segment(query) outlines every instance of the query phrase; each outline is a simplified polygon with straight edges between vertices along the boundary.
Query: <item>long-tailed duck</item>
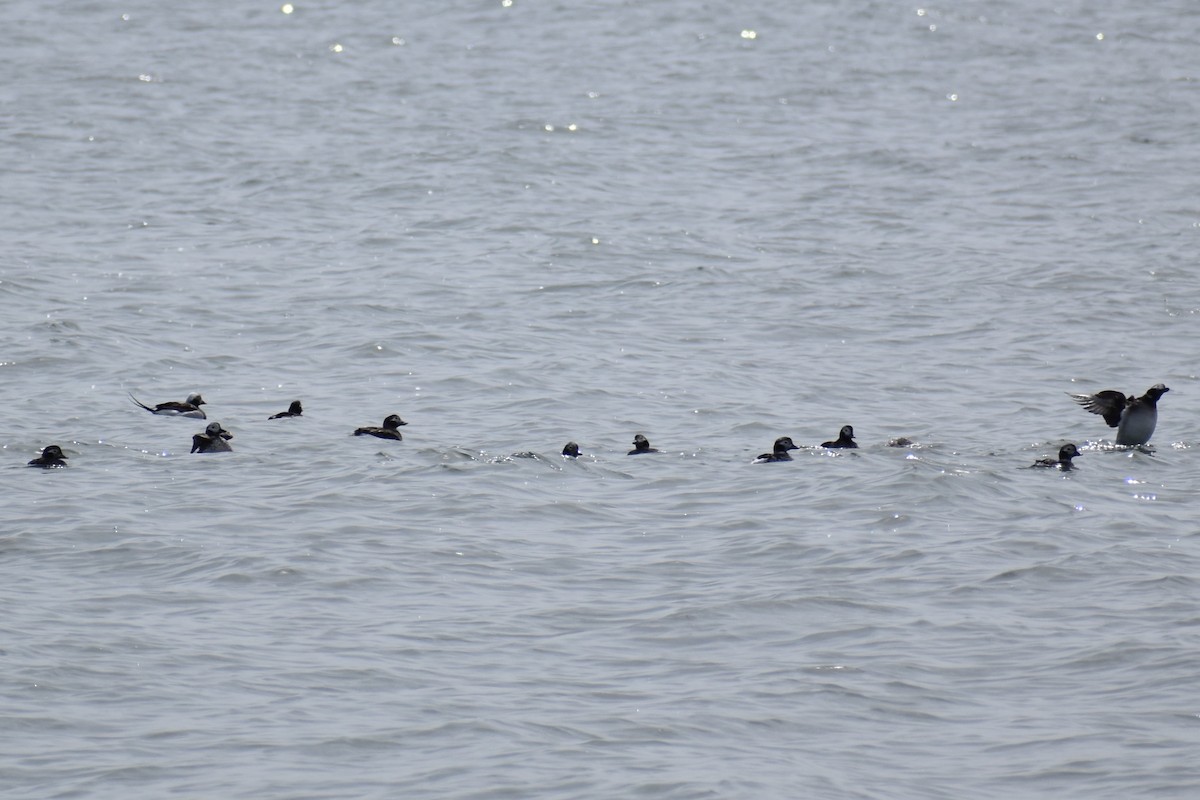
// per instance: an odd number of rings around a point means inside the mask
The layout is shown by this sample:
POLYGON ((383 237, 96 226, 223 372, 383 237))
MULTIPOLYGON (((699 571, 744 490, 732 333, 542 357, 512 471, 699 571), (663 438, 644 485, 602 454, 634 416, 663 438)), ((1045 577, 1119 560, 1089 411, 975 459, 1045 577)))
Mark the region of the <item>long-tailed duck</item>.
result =
POLYGON ((761 454, 756 458, 754 463, 763 463, 789 461, 793 460, 788 451, 798 449, 790 437, 784 436, 775 440, 773 447, 773 452, 761 454))
POLYGON ((1072 459, 1080 454, 1075 443, 1069 443, 1062 446, 1059 451, 1059 456, 1057 460, 1050 458, 1043 458, 1036 461, 1030 468, 1054 468, 1066 471, 1073 469, 1072 459))
POLYGON ((297 400, 290 403, 288 410, 278 413, 268 417, 268 420, 296 417, 302 416, 302 406, 300 401, 297 400))
POLYGON ((408 424, 399 417, 399 415, 393 414, 385 418, 382 427, 360 427, 354 431, 354 436, 368 435, 383 439, 402 440, 402 436, 398 428, 408 424))
POLYGON ((199 419, 206 419, 206 414, 199 406, 206 404, 199 393, 189 394, 184 402, 170 401, 151 407, 138 400, 130 394, 131 400, 140 407, 154 414, 172 416, 180 416, 199 419))
POLYGON ((1157 400, 1170 389, 1161 383, 1153 385, 1141 398, 1125 395, 1117 390, 1104 390, 1091 395, 1081 394, 1071 394, 1072 398, 1090 412, 1102 416, 1109 427, 1117 427, 1116 445, 1144 445, 1149 441, 1155 429, 1157 421, 1157 400))
POLYGON ((66 467, 66 456, 58 445, 49 445, 44 448, 40 456, 28 462, 28 467, 47 468, 59 468, 66 467))
POLYGON ((232 449, 227 440, 232 439, 233 435, 222 427, 219 422, 212 422, 207 425, 204 433, 194 435, 191 453, 231 452, 232 449))
POLYGON ((641 434, 636 434, 633 441, 634 449, 628 452, 627 455, 631 455, 651 453, 658 453, 660 451, 651 447, 647 438, 641 434))
POLYGON ((826 448, 857 448, 858 446, 854 441, 854 431, 851 425, 845 425, 840 429, 838 438, 836 440, 823 442, 820 446, 826 448))

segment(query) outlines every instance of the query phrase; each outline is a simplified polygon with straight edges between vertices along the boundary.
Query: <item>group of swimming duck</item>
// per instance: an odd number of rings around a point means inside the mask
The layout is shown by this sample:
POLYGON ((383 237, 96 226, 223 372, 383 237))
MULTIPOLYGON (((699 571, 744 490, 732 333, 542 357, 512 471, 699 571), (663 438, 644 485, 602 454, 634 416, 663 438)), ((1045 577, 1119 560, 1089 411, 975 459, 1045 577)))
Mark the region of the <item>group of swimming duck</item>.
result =
MULTIPOLYGON (((1159 382, 1140 397, 1127 396, 1117 390, 1106 390, 1091 394, 1071 394, 1072 398, 1090 412, 1102 416, 1109 426, 1117 429, 1115 444, 1122 446, 1138 446, 1147 444, 1157 424, 1157 401, 1170 389, 1159 382)), ((152 414, 200 419, 208 418, 200 406, 206 404, 201 395, 194 392, 182 402, 172 401, 150 406, 129 395, 136 405, 152 414)), ((218 422, 209 422, 203 433, 193 435, 191 453, 232 452, 229 442, 234 436, 218 422)), ((368 435, 383 439, 403 440, 399 428, 407 424, 399 415, 393 414, 385 418, 381 427, 359 427, 354 432, 355 436, 368 435)), ((1075 443, 1066 443, 1059 449, 1058 459, 1042 458, 1030 466, 1038 468, 1072 469, 1072 459, 1080 455, 1075 443)), ((760 454, 753 463, 792 461, 790 451, 800 449, 788 435, 775 440, 772 452, 760 454)), ((67 458, 60 446, 52 444, 45 447, 39 457, 28 462, 29 467, 50 468, 65 468, 67 458)), ((820 443, 822 448, 837 449, 857 448, 852 425, 845 425, 840 430, 837 439, 820 443)), ((659 453, 644 435, 636 434, 629 455, 659 453)), ((287 410, 270 416, 269 420, 300 417, 303 411, 301 401, 292 402, 287 410)), ((581 455, 579 444, 572 441, 563 446, 562 456, 575 459, 581 455)), ((897 439, 892 444, 903 446, 912 443, 906 439, 897 439)))
MULTIPOLYGON (((755 459, 754 463, 789 461, 793 460, 788 451, 799 449, 790 438, 785 436, 777 439, 774 444, 773 452, 761 454, 755 459)), ((841 428, 838 439, 821 443, 820 447, 837 449, 858 447, 854 440, 854 432, 852 426, 846 425, 841 428)), ((627 455, 636 455, 662 452, 651 446, 649 440, 642 433, 634 436, 633 450, 628 451, 627 455)), ((576 458, 581 456, 580 446, 572 440, 566 444, 561 452, 563 457, 576 458)))
MULTIPOLYGON (((183 401, 170 401, 151 406, 145 404, 130 395, 131 400, 138 406, 156 415, 175 416, 198 419, 207 419, 207 415, 200 406, 207 404, 199 393, 192 393, 183 401)), ((209 422, 204 432, 193 435, 190 453, 205 453, 232 452, 229 442, 234 436, 218 422, 209 422)), ((384 419, 382 427, 360 427, 354 431, 354 435, 368 435, 386 439, 402 440, 399 427, 407 424, 399 415, 393 414, 384 419)), ((41 456, 28 462, 29 467, 54 468, 65 467, 67 457, 58 445, 49 445, 43 449, 41 456)), ((268 420, 299 417, 303 415, 302 403, 298 400, 290 403, 288 410, 269 416, 268 420)))

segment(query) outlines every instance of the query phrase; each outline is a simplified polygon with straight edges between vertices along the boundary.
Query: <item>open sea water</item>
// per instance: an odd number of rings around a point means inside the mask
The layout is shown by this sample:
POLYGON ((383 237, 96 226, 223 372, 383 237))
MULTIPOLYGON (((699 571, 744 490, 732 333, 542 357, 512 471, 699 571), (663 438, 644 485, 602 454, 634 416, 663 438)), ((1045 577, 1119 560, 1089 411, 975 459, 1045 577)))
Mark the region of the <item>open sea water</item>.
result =
POLYGON ((1200 304, 1200 6, 1181 2, 804 2, 568 1, 61 3, 9 0, 0 59, 0 147, 5 215, 0 224, 0 792, 7 798, 656 798, 1192 798, 1200 796, 1200 558, 1197 351, 1200 304), (1149 450, 1111 449, 1112 431, 1067 395, 1111 388, 1138 395, 1160 380, 1170 388, 1149 450), (147 415, 127 393, 153 404, 202 392, 210 418, 234 433, 230 455, 188 455, 202 421, 147 415), (1069 440, 1084 450, 1073 473, 1025 469, 1069 440), (403 443, 350 435, 394 412, 408 420, 403 443), (803 445, 790 464, 751 464, 783 434, 803 445), (69 469, 28 470, 24 463, 52 442, 67 450, 69 469), (820 450, 844 423, 856 427, 858 452, 820 450), (627 458, 637 432, 663 453, 627 458), (266 421, 300 398, 303 418, 266 421), (587 454, 576 462, 557 455, 569 439, 587 454))

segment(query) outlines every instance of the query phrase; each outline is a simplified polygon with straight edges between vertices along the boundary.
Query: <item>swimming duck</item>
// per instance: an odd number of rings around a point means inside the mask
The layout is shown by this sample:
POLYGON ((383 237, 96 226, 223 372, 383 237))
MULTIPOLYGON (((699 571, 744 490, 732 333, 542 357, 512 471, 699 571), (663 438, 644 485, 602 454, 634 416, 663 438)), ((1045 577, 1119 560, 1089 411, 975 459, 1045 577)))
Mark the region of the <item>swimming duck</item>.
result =
POLYGON ((231 452, 232 448, 226 441, 233 438, 232 434, 223 428, 219 422, 212 422, 207 425, 204 434, 194 434, 191 453, 198 453, 231 452))
POLYGON ((633 441, 634 449, 628 452, 627 455, 631 455, 651 453, 658 453, 660 451, 651 447, 647 438, 641 434, 636 434, 633 441))
POLYGON ((576 458, 580 456, 580 452, 579 445, 573 441, 567 443, 561 452, 562 456, 567 457, 576 458))
POLYGON ((1115 390, 1104 390, 1091 395, 1081 394, 1071 394, 1072 398, 1089 412, 1103 416, 1108 426, 1117 428, 1116 445, 1144 445, 1149 441, 1155 429, 1157 421, 1157 400, 1170 389, 1161 383, 1153 385, 1141 398, 1126 396, 1115 390))
POLYGON ((393 414, 384 419, 382 427, 363 427, 359 428, 354 431, 354 436, 368 435, 385 439, 402 440, 402 436, 398 429, 399 426, 407 425, 407 423, 401 419, 399 415, 393 414))
POLYGON ((172 416, 180 416, 198 419, 206 419, 206 414, 199 406, 206 404, 199 393, 190 394, 184 402, 170 401, 151 407, 138 400, 130 393, 131 400, 140 407, 154 414, 172 416))
POLYGON ((753 463, 761 463, 791 461, 793 460, 788 451, 798 449, 790 437, 785 436, 775 440, 773 448, 773 452, 759 455, 753 463))
POLYGON ((845 425, 840 429, 838 439, 821 443, 820 447, 829 448, 856 448, 859 446, 853 441, 854 433, 853 428, 849 425, 845 425))
POLYGON ((301 403, 298 399, 297 401, 292 401, 287 411, 280 412, 267 418, 270 420, 302 416, 302 408, 301 403))
POLYGON ((1080 454, 1074 443, 1069 443, 1062 446, 1059 451, 1059 457, 1057 460, 1049 458, 1044 458, 1040 459, 1030 466, 1032 468, 1055 468, 1065 471, 1073 469, 1072 459, 1080 454))
POLYGON ((60 468, 68 466, 65 461, 67 457, 58 445, 49 445, 44 448, 40 456, 28 462, 28 467, 49 468, 60 468))

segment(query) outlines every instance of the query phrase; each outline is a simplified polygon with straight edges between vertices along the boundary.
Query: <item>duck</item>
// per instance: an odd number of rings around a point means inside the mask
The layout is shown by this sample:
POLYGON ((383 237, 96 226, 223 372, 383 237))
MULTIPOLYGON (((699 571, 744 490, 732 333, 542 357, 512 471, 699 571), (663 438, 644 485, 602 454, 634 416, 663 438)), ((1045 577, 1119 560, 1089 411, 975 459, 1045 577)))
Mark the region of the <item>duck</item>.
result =
POLYGON ((409 423, 402 420, 399 415, 393 414, 385 418, 382 427, 360 427, 354 431, 354 436, 368 435, 383 439, 402 440, 402 436, 398 428, 409 423))
POLYGON ((580 457, 580 450, 579 446, 576 442, 572 441, 566 444, 561 451, 561 455, 565 457, 576 458, 580 457))
POLYGON ((636 434, 633 441, 634 449, 628 452, 627 455, 631 455, 651 453, 659 453, 660 451, 651 447, 647 438, 641 434, 636 434))
POLYGON ((138 400, 130 393, 130 397, 136 405, 154 414, 170 416, 179 416, 198 419, 206 419, 206 414, 199 406, 206 404, 199 393, 189 394, 184 402, 171 401, 159 404, 153 407, 147 405, 138 400))
POLYGON ((67 457, 58 445, 49 445, 44 448, 40 456, 28 462, 28 466, 47 469, 52 468, 63 468, 67 466, 66 461, 67 457))
POLYGON ((858 448, 858 446, 854 441, 854 431, 851 425, 843 425, 840 430, 837 440, 823 442, 820 446, 826 448, 843 449, 858 448))
POLYGON ((1036 461, 1030 468, 1054 468, 1066 471, 1073 469, 1072 459, 1077 456, 1081 455, 1074 443, 1067 443, 1060 448, 1059 452, 1059 456, 1057 460, 1050 458, 1043 458, 1036 461))
POLYGON ((1149 388, 1141 398, 1126 397, 1121 391, 1106 390, 1091 394, 1071 394, 1072 398, 1090 412, 1102 416, 1109 427, 1117 428, 1116 445, 1144 445, 1148 443, 1155 429, 1157 421, 1157 403, 1161 396, 1171 390, 1160 382, 1149 388))
POLYGON ((220 422, 212 422, 207 425, 204 434, 194 434, 191 453, 198 453, 231 452, 232 449, 227 440, 232 439, 233 435, 221 426, 220 422))
POLYGON ((296 400, 291 402, 287 410, 268 417, 268 420, 296 417, 302 416, 302 406, 300 401, 296 400))
POLYGON ((776 439, 773 446, 773 452, 759 455, 753 463, 763 463, 789 461, 793 460, 788 451, 799 449, 790 437, 785 436, 776 439))

